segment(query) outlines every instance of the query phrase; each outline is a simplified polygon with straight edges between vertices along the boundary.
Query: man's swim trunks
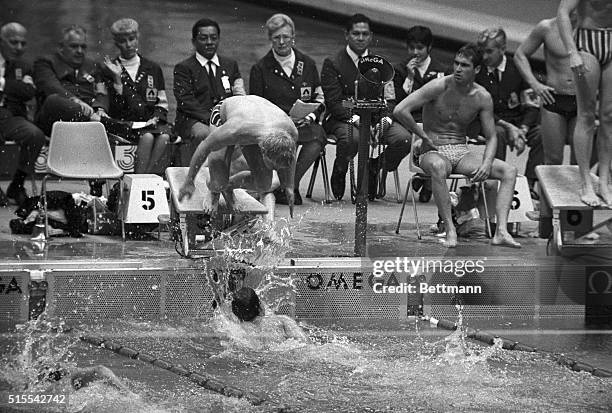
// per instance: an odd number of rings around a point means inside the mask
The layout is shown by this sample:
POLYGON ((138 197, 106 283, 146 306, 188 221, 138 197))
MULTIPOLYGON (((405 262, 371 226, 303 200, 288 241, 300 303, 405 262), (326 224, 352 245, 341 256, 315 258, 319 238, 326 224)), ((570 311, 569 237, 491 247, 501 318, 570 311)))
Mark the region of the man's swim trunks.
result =
POLYGON ((221 102, 216 105, 213 108, 211 112, 210 121, 210 125, 217 126, 217 127, 221 125, 222 124, 221 115, 221 106, 223 102, 221 102))
MULTIPOLYGON (((451 144, 447 145, 441 145, 437 146, 437 152, 441 155, 447 160, 451 167, 451 172, 455 169, 461 160, 469 151, 467 144, 451 144)), ((424 156, 429 152, 420 155, 418 164, 420 165, 424 156)))
POLYGON ((554 112, 562 116, 569 121, 577 116, 577 106, 576 99, 575 95, 571 95, 559 94, 553 93, 554 98, 555 102, 551 104, 544 104, 543 106, 547 111, 554 112))
POLYGON ((598 29, 582 28, 578 28, 575 35, 575 40, 577 48, 592 55, 597 58, 602 67, 612 60, 612 28, 598 29))

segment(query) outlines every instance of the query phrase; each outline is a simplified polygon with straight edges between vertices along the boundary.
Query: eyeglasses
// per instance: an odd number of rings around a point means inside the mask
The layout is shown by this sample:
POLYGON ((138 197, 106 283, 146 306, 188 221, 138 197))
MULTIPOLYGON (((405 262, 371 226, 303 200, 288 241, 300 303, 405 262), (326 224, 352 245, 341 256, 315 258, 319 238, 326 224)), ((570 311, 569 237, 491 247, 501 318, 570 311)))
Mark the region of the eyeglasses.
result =
POLYGON ((271 37, 272 42, 277 43, 284 42, 288 42, 292 40, 293 40, 294 36, 284 35, 277 35, 271 37))

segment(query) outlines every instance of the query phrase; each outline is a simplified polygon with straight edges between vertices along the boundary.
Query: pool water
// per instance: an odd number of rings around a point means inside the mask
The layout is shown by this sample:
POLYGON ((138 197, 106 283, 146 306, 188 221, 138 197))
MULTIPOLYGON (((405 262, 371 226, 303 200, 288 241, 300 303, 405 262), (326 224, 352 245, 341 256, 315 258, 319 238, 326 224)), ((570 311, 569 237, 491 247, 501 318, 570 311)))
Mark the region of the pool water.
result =
MULTIPOLYGON (((134 394, 122 393, 101 381, 70 394, 70 411, 168 411, 172 412, 211 411, 301 411, 311 412, 332 411, 569 411, 606 411, 612 404, 609 379, 571 371, 545 354, 503 350, 500 345, 486 346, 465 339, 461 331, 450 333, 413 320, 382 324, 374 322, 302 322, 298 324, 308 336, 308 340, 283 339, 272 321, 256 326, 238 323, 226 307, 207 322, 191 321, 157 323, 122 320, 112 324, 81 325, 77 329, 109 338, 116 342, 195 372, 204 372, 238 388, 260 394, 266 400, 262 405, 252 406, 247 401, 215 394, 165 370, 75 340, 75 331, 48 337, 48 344, 71 344, 64 352, 70 362, 82 366, 101 364, 111 368, 125 383, 134 394)), ((5 356, 2 362, 2 395, 16 390, 17 377, 26 371, 11 369, 27 336, 15 333, 8 346, 6 335, 2 340, 5 356)), ((30 338, 44 332, 30 331, 30 338)), ((274 322, 278 316, 266 316, 274 322)))

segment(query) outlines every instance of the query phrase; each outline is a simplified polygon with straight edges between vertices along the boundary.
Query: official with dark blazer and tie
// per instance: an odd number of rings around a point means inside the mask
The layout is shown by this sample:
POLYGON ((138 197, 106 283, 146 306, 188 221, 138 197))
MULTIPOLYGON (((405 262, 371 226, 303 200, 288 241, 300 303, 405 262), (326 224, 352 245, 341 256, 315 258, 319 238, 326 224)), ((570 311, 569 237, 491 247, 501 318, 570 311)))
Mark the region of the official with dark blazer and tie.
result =
MULTIPOLYGON (((324 98, 315 61, 295 48, 295 27, 291 18, 284 14, 274 14, 265 24, 271 44, 271 50, 251 68, 249 86, 250 94, 258 95, 265 98, 279 107, 286 113, 290 114, 291 109, 298 99, 306 103, 316 103, 318 107, 298 118, 291 116, 298 130, 298 143, 301 147, 297 161, 294 182, 294 189, 295 205, 302 205, 302 199, 299 190, 299 184, 302 177, 318 157, 326 141, 326 133, 317 121, 324 110, 324 98)), ((278 189, 275 193, 277 203, 288 204, 284 191, 278 189)))
POLYGON ((522 77, 512 59, 505 54, 506 46, 506 34, 502 28, 491 28, 480 33, 478 43, 484 49, 483 64, 476 76, 476 82, 484 87, 492 95, 498 140, 496 158, 505 160, 506 156, 507 145, 517 148, 520 152, 526 143, 530 148, 525 174, 532 189, 536 180, 535 167, 544 163, 544 159, 541 135, 539 128, 539 101, 528 84, 522 77))
MULTIPOLYGON (((433 34, 429 28, 424 26, 414 26, 407 30, 406 37, 407 57, 394 66, 395 72, 393 81, 395 97, 395 100, 389 101, 389 111, 392 112, 396 105, 412 93, 419 89, 431 80, 444 76, 450 72, 449 65, 444 65, 431 57, 431 52, 433 45, 433 34)), ((425 180, 415 177, 412 182, 412 186, 415 191, 419 191, 419 201, 425 203, 430 201, 432 195, 431 184, 431 180, 425 180)), ((422 122, 422 108, 411 113, 416 122, 422 122)))
MULTIPOLYGON (((321 83, 325 97, 325 101, 328 115, 324 125, 326 133, 335 135, 337 140, 336 157, 331 178, 331 187, 334 197, 339 200, 343 197, 345 190, 345 181, 349 162, 358 153, 359 135, 359 115, 350 116, 350 111, 342 105, 342 101, 354 96, 354 83, 359 75, 357 67, 357 63, 360 57, 370 54, 368 48, 373 38, 370 19, 362 14, 355 14, 349 19, 345 27, 345 38, 348 45, 335 55, 324 60, 321 75, 321 83), (352 128, 352 139, 349 139, 349 128, 352 128)), ((387 145, 384 155, 385 171, 392 171, 396 169, 401 161, 410 151, 411 134, 397 122, 392 122, 391 117, 384 117, 386 127, 382 139, 387 145)), ((384 90, 386 100, 395 100, 392 83, 388 83, 384 90)))
POLYGON ((177 112, 175 124, 175 131, 184 141, 181 150, 181 164, 187 166, 199 143, 205 139, 210 132, 210 120, 211 112, 215 105, 224 99, 230 96, 245 94, 244 84, 236 60, 217 55, 220 36, 220 29, 218 23, 209 19, 201 19, 195 23, 192 29, 192 43, 196 51, 194 55, 176 65, 174 69, 174 93, 177 103, 177 112))

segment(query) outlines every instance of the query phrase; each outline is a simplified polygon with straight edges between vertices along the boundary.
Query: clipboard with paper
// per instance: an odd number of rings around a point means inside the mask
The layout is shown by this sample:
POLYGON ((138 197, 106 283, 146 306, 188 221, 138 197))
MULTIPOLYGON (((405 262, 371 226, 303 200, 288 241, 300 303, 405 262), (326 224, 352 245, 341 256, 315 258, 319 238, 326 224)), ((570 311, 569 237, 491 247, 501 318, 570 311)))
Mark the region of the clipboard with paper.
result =
POLYGON ((302 119, 309 114, 315 112, 319 107, 322 104, 318 102, 310 103, 306 103, 299 99, 298 98, 288 113, 290 117, 295 120, 302 119))

